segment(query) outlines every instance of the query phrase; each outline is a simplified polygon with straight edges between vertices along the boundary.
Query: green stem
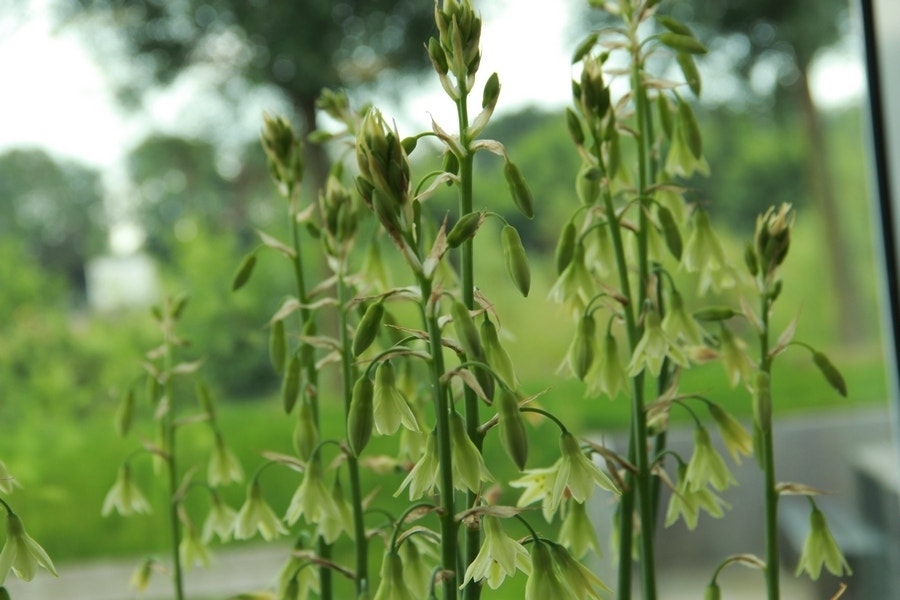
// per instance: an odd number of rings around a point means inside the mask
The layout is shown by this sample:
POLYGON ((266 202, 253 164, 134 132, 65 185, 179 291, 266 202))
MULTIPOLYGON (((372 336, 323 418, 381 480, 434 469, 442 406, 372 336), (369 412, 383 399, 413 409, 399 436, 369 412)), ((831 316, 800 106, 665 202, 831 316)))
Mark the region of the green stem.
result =
MULTIPOLYGON (((458 84, 462 95, 457 101, 458 124, 460 144, 467 152, 460 162, 459 175, 459 219, 473 211, 473 172, 474 154, 469 151, 467 97, 465 81, 459 77, 458 84)), ((463 304, 470 310, 474 309, 474 271, 473 240, 469 239, 462 244, 460 255, 461 292, 463 304)), ((483 436, 479 429, 479 407, 477 395, 467 386, 464 392, 465 420, 467 433, 480 452, 483 444, 483 436)), ((466 566, 474 561, 480 551, 481 537, 479 528, 466 528, 464 565, 466 566)), ((481 585, 473 580, 463 590, 464 600, 476 600, 480 597, 481 585)), ((477 493, 468 490, 465 503, 471 508, 477 501, 477 493)))
MULTIPOLYGON (((303 269, 302 246, 300 239, 300 227, 296 217, 297 207, 294 201, 290 202, 289 218, 291 222, 291 235, 294 252, 293 268, 298 300, 302 304, 299 312, 301 331, 311 318, 311 311, 307 308, 308 298, 303 269)), ((320 597, 324 600, 331 600, 333 596, 333 583, 332 570, 321 564, 318 569, 320 588, 320 597)), ((329 560, 332 555, 331 546, 320 535, 317 539, 317 554, 324 559, 329 560)), ((309 399, 315 428, 321 432, 318 401, 317 394, 312 394, 309 399)), ((318 372, 313 365, 306 365, 306 378, 311 389, 318 389, 318 372)), ((299 186, 291 190, 290 195, 293 199, 295 189, 299 192, 299 186)), ((316 456, 315 460, 322 460, 316 456)))
MULTIPOLYGON (((766 567, 766 583, 768 600, 779 600, 780 596, 778 535, 777 524, 778 501, 779 497, 776 487, 774 456, 774 447, 772 431, 771 410, 764 412, 769 416, 770 422, 757 424, 762 430, 762 444, 764 475, 765 495, 766 567)), ((760 370, 765 373, 771 378, 771 360, 769 356, 769 320, 770 302, 766 287, 762 295, 761 308, 761 316, 762 326, 760 334, 760 370)))
MULTIPOLYGON (((360 480, 358 459, 349 452, 347 459, 351 490, 351 503, 353 512, 354 530, 354 541, 356 564, 356 586, 357 596, 362 594, 369 588, 368 573, 368 547, 365 528, 363 500, 360 480)), ((349 416, 351 402, 354 370, 351 345, 347 317, 348 291, 344 279, 343 270, 337 274, 338 302, 338 326, 340 331, 341 359, 341 370, 345 412, 345 416, 349 416)))
MULTIPOLYGON (((175 498, 178 487, 178 479, 176 455, 176 432, 175 428, 176 406, 173 395, 172 376, 172 361, 171 332, 165 332, 165 338, 164 371, 166 375, 165 392, 169 402, 169 407, 164 421, 166 450, 166 462, 169 495, 168 495, 170 530, 171 534, 173 567, 172 576, 173 586, 176 600, 184 600, 183 577, 183 571, 179 549, 182 534, 180 521, 178 515, 178 502, 175 498)), ((171 323, 167 327, 174 327, 171 323)))
POLYGON ((457 597, 457 525, 454 519, 455 509, 449 422, 449 405, 448 390, 441 380, 444 370, 443 347, 441 341, 441 332, 434 310, 428 307, 431 295, 431 282, 422 276, 419 281, 422 293, 422 315, 429 337, 430 351, 432 355, 432 389, 435 405, 436 432, 438 443, 440 491, 441 556, 441 564, 443 569, 451 574, 442 581, 443 599, 449 600, 457 597))

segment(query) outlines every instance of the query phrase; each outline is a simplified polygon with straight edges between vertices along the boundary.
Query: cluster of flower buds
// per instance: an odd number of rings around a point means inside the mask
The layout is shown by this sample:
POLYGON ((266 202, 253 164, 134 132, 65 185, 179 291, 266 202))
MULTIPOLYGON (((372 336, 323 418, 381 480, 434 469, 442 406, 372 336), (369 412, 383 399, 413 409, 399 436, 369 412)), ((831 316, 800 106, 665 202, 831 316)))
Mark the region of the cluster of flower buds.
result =
POLYGON ((358 191, 365 202, 374 212, 391 237, 396 240, 400 240, 402 230, 401 219, 403 208, 408 202, 409 193, 410 171, 407 154, 396 130, 389 127, 378 109, 370 109, 364 117, 357 135, 356 150, 360 173, 356 181, 358 191))
POLYGON ((764 213, 758 217, 757 221, 753 248, 748 247, 745 257, 749 269, 754 276, 759 272, 768 280, 786 258, 790 244, 790 233, 794 215, 791 211, 791 204, 783 203, 777 210, 772 206, 764 213))
POLYGON ((321 227, 324 234, 325 250, 332 256, 341 256, 345 254, 354 239, 358 223, 357 206, 351 193, 341 182, 341 170, 339 162, 337 168, 329 175, 326 185, 325 190, 320 193, 319 202, 321 217, 321 227))
POLYGON ((439 31, 439 39, 430 38, 427 48, 429 56, 444 88, 451 97, 458 98, 463 96, 455 83, 447 76, 452 74, 458 82, 464 82, 466 94, 471 91, 481 59, 480 44, 482 21, 469 0, 444 0, 442 7, 435 6, 435 21, 439 31))
POLYGON ((261 137, 262 146, 266 154, 270 171, 273 178, 283 190, 290 190, 303 179, 303 165, 302 148, 299 140, 295 135, 289 122, 283 117, 274 117, 264 114, 264 125, 261 137))

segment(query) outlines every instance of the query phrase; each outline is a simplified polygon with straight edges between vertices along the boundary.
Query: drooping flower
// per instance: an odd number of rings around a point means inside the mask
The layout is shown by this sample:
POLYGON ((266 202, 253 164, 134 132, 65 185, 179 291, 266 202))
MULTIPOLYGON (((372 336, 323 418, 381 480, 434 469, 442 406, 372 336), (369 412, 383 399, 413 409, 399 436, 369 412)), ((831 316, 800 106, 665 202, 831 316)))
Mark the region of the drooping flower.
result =
POLYGON ((612 332, 608 332, 604 338, 602 355, 594 362, 594 367, 587 377, 589 384, 589 393, 601 392, 607 395, 610 399, 614 399, 626 386, 626 376, 625 369, 618 351, 618 343, 612 332))
POLYGON ((194 566, 209 567, 211 560, 209 549, 202 539, 199 531, 192 524, 188 523, 185 528, 184 534, 179 544, 179 554, 181 562, 188 570, 194 566))
POLYGON ((583 244, 576 243, 572 259, 552 286, 548 296, 553 301, 560 304, 565 304, 573 308, 578 307, 589 298, 593 296, 593 286, 590 274, 585 263, 585 249, 583 244))
POLYGON ((151 557, 145 557, 138 566, 132 573, 129 579, 128 587, 141 594, 145 591, 149 585, 151 577, 153 573, 153 568, 157 561, 151 557))
POLYGON ((726 326, 722 324, 720 330, 720 351, 723 365, 729 380, 731 387, 735 387, 739 383, 741 379, 748 381, 749 374, 753 372, 754 367, 745 350, 745 343, 740 338, 736 338, 726 326))
POLYGON ((32 538, 28 535, 20 518, 10 511, 7 515, 6 530, 7 537, 4 545, 0 553, 0 587, 5 581, 6 577, 11 569, 18 578, 24 581, 31 581, 34 577, 39 566, 46 568, 53 576, 58 576, 55 566, 46 551, 32 538))
POLYGON ((531 566, 527 550, 518 542, 507 536, 498 517, 485 515, 482 521, 484 539, 479 553, 466 570, 461 589, 470 581, 479 581, 486 579, 491 589, 497 589, 507 576, 513 576, 517 569, 530 574, 531 566))
POLYGON ((255 478, 248 487, 246 499, 239 511, 236 518, 234 533, 235 539, 249 539, 259 532, 265 541, 270 541, 281 535, 286 535, 288 532, 269 504, 263 498, 260 484, 255 478))
POLYGON ((332 496, 324 481, 322 474, 322 467, 320 462, 314 460, 307 463, 302 482, 293 495, 285 516, 285 521, 292 526, 302 515, 306 522, 312 525, 318 524, 328 519, 339 518, 336 508, 333 504, 332 496))
POLYGON ((712 444, 708 430, 702 426, 697 426, 694 432, 694 450, 690 460, 684 477, 690 490, 695 492, 700 491, 709 484, 718 491, 726 489, 731 485, 737 483, 727 467, 722 457, 712 444))
POLYGON ((423 536, 416 535, 407 537, 400 547, 399 552, 404 568, 404 577, 410 590, 416 598, 428 598, 428 592, 431 582, 433 571, 437 563, 433 549, 429 540, 423 536))
POLYGON ((353 535, 353 526, 352 509, 345 497, 339 477, 336 477, 330 495, 329 509, 323 511, 317 525, 317 532, 329 543, 333 543, 343 533, 347 533, 352 539, 353 535))
POLYGON ((561 455, 554 485, 553 496, 557 505, 561 500, 566 489, 576 501, 583 502, 591 496, 596 485, 615 493, 620 493, 614 482, 595 464, 582 451, 577 439, 570 432, 564 432, 559 440, 561 455))
POLYGON ((318 594, 320 591, 318 571, 308 557, 302 556, 299 552, 304 550, 304 536, 299 536, 296 541, 293 548, 294 552, 290 553, 278 575, 278 599, 305 600, 310 597, 310 593, 318 594))
POLYGON ((721 435, 727 449, 736 463, 741 464, 741 455, 750 456, 753 451, 753 444, 751 436, 737 420, 732 415, 716 404, 709 404, 708 407, 710 412, 717 424, 721 435))
POLYGON ((701 276, 700 285, 700 292, 704 293, 710 287, 716 291, 734 286, 735 281, 733 273, 727 263, 723 248, 710 223, 708 214, 702 209, 696 211, 693 216, 693 229, 685 244, 682 259, 682 264, 687 271, 693 273, 699 272, 701 276))
POLYGON ((237 458, 231 449, 227 447, 221 435, 217 433, 214 446, 208 467, 208 481, 210 486, 215 487, 233 482, 236 483, 243 481, 244 475, 243 470, 237 458))
POLYGON ((420 431, 417 420, 407 400, 400 391, 396 383, 393 367, 389 361, 384 361, 377 367, 374 389, 374 423, 376 431, 383 435, 393 435, 399 428, 401 424, 407 429, 413 431, 420 431))
POLYGON ((662 329, 671 340, 677 341, 681 339, 688 344, 693 345, 698 345, 702 343, 703 337, 703 332, 702 328, 694 317, 686 312, 682 296, 676 290, 672 295, 668 309, 662 321, 662 329))
POLYGON ((688 364, 687 357, 683 352, 666 334, 662 328, 659 315, 656 309, 651 306, 645 314, 643 335, 636 346, 628 367, 629 376, 634 377, 646 368, 654 377, 659 375, 663 362, 667 358, 674 363, 683 366, 688 364))
POLYGON ((798 576, 805 570, 814 581, 819 578, 823 564, 830 573, 837 576, 850 575, 852 571, 829 529, 824 515, 814 503, 810 517, 810 531, 804 543, 796 572, 798 576))
POLYGON ((547 544, 543 542, 535 542, 531 551, 531 574, 527 581, 525 591, 525 600, 582 600, 574 594, 571 588, 564 583, 555 567, 553 557, 547 544))
POLYGON ((560 544, 552 544, 550 548, 552 557, 558 567, 560 578, 571 590, 574 596, 580 600, 602 600, 597 589, 607 592, 611 592, 610 588, 604 584, 602 580, 577 560, 560 544))
POLYGON ((116 481, 107 494, 102 505, 101 516, 107 516, 114 510, 122 515, 141 514, 148 513, 152 510, 147 500, 133 479, 129 463, 125 463, 120 469, 116 481))
POLYGON ((542 501, 542 514, 547 522, 551 522, 559 504, 554 495, 554 485, 559 465, 559 461, 552 466, 547 468, 526 469, 520 478, 509 482, 511 487, 524 489, 517 503, 517 507, 524 507, 538 500, 542 501))
POLYGON ((681 516, 689 530, 696 528, 701 508, 715 518, 721 518, 724 514, 724 510, 731 506, 713 492, 708 486, 698 490, 693 490, 685 476, 687 468, 683 463, 679 468, 679 480, 676 489, 671 495, 666 515, 665 526, 672 526, 681 516))
POLYGON ((236 522, 237 512, 221 500, 217 493, 211 494, 211 503, 210 510, 205 519, 202 527, 201 540, 207 544, 212 541, 213 537, 217 535, 221 542, 227 542, 231 538, 236 522))
POLYGON ((403 563, 399 555, 396 552, 390 551, 384 555, 381 571, 381 580, 374 596, 374 600, 415 600, 405 581, 403 571, 403 563))
POLYGON ((410 500, 416 500, 426 493, 430 495, 436 490, 439 473, 439 460, 436 434, 433 430, 429 435, 426 443, 425 450, 421 457, 415 464, 394 495, 396 496, 408 486, 410 500))
POLYGON ((464 423, 460 414, 454 411, 450 415, 451 454, 454 485, 457 489, 464 491, 469 490, 475 492, 479 490, 482 481, 492 481, 493 477, 486 467, 483 456, 466 432, 464 423))
POLYGON ((585 504, 574 500, 566 503, 567 511, 559 532, 558 541, 571 550, 576 557, 581 558, 592 548, 599 556, 600 549, 596 534, 596 530, 587 513, 585 504))

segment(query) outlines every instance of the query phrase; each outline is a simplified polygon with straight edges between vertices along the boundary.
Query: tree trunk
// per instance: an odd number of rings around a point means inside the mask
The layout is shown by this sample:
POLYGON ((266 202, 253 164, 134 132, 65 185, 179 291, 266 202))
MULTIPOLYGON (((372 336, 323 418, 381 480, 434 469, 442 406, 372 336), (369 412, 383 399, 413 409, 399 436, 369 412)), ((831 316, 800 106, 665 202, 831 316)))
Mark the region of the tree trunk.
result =
POLYGON ((295 98, 295 105, 303 121, 300 135, 304 138, 305 162, 305 179, 316 198, 320 190, 324 190, 330 168, 330 160, 323 145, 310 143, 305 140, 308 134, 317 128, 316 96, 295 98))
POLYGON ((831 270, 832 291, 837 307, 838 331, 841 341, 847 343, 861 342, 864 337, 863 322, 860 312, 863 306, 859 286, 853 269, 854 257, 841 224, 842 214, 835 195, 834 186, 830 173, 828 153, 821 119, 812 97, 806 69, 802 69, 796 85, 797 97, 808 144, 807 173, 812 202, 821 212, 825 229, 823 244, 823 253, 831 270))

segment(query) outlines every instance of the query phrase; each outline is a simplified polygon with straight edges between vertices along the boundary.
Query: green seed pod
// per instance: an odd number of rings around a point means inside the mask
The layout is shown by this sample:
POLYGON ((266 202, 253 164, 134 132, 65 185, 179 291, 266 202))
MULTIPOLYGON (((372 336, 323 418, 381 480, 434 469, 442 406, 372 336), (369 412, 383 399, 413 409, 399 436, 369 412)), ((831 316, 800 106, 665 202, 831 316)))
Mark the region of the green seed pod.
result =
POLYGON ((352 351, 354 356, 358 356, 368 348, 375 340, 379 331, 384 313, 383 301, 379 300, 369 306, 360 321, 354 335, 352 351))
POLYGON ((460 218, 447 235, 446 241, 449 248, 456 248, 463 244, 464 242, 473 238, 484 221, 485 216, 485 212, 470 212, 460 218))
MULTIPOLYGON (((442 170, 453 175, 457 175, 459 171, 460 164, 457 156, 451 151, 444 152, 442 170)), ((448 186, 450 183, 448 181, 448 186)))
POLYGON ((682 101, 679 97, 678 108, 678 116, 684 137, 692 154, 696 159, 700 159, 702 155, 702 138, 699 127, 692 109, 689 103, 682 101))
POLYGON ((701 90, 701 79, 693 57, 689 54, 684 52, 680 52, 675 56, 687 84, 695 96, 699 97, 701 90))
POLYGON ((574 223, 568 222, 561 233, 555 251, 555 261, 557 274, 561 274, 571 262, 574 255, 575 241, 577 231, 574 223))
POLYGON ((531 276, 527 255, 521 241, 518 231, 510 225, 505 225, 501 232, 501 241, 507 270, 515 285, 523 296, 527 298, 530 288, 531 276))
POLYGON ((829 384, 844 397, 846 398, 848 392, 846 383, 842 375, 825 354, 817 351, 812 354, 814 362, 826 379, 829 384))
POLYGON ((347 432, 349 445, 355 456, 359 456, 367 444, 371 436, 374 424, 374 384, 367 376, 363 375, 356 382, 353 387, 351 401, 347 418, 347 432))
POLYGON ((480 328, 480 332, 487 362, 504 383, 511 388, 517 387, 517 379, 512 361, 507 351, 501 344, 496 327, 490 319, 485 315, 480 328))
POLYGON ((733 317, 740 315, 741 313, 729 307, 721 306, 711 306, 699 310, 693 313, 694 318, 701 321, 712 322, 728 320, 733 317))
POLYGON ((683 247, 682 240, 679 228, 670 210, 666 206, 658 205, 657 212, 665 242, 669 250, 674 257, 679 260, 681 259, 683 247))
POLYGON ((120 402, 115 418, 115 423, 117 432, 121 437, 125 437, 129 432, 133 422, 135 400, 135 396, 133 387, 129 386, 129 388, 123 396, 120 402))
POLYGON ((571 365, 576 375, 580 380, 584 379, 593 363, 594 357, 594 340, 596 332, 595 320, 591 314, 584 314, 580 319, 573 342, 572 351, 570 358, 571 365))
POLYGON ((761 371, 756 374, 752 405, 755 423, 762 432, 768 432, 771 427, 772 408, 771 403, 770 377, 767 372, 761 371))
POLYGON ((599 35, 596 31, 587 36, 577 47, 572 57, 571 64, 575 64, 584 58, 593 48, 596 45, 599 35))
POLYGON ((759 266, 756 252, 752 243, 748 241, 745 246, 744 259, 746 265, 751 276, 756 277, 759 271, 759 266))
POLYGON ((281 394, 282 398, 282 403, 285 413, 289 414, 295 405, 299 391, 301 375, 301 360, 296 352, 291 358, 289 362, 288 367, 283 379, 281 394))
POLYGON ((656 20, 667 29, 672 32, 677 34, 691 36, 694 34, 689 27, 673 17, 666 15, 657 15, 656 20))
POLYGON ((500 85, 499 78, 496 72, 491 75, 486 83, 483 91, 482 108, 494 107, 498 101, 500 90, 500 85))
POLYGON ((232 291, 236 291, 243 287, 249 279, 255 266, 257 259, 255 251, 245 256, 234 275, 231 288, 232 291))
POLYGON ((521 472, 526 466, 528 454, 528 438, 523 419, 518 405, 518 401, 514 394, 502 385, 495 397, 495 404, 497 411, 500 437, 502 445, 514 463, 521 472))
POLYGON ((451 310, 451 314, 455 331, 463 348, 470 359, 479 361, 484 359, 484 352, 478 331, 468 309, 462 302, 456 300, 452 303, 451 310))
POLYGON ((286 346, 285 326, 283 320, 280 319, 272 323, 269 334, 269 354, 270 360, 276 372, 281 374, 284 368, 287 347, 286 346))
POLYGON ((683 52, 691 54, 707 54, 707 48, 691 35, 687 35, 670 32, 662 33, 657 36, 660 42, 678 52, 683 52))
POLYGON ((516 205, 522 214, 530 219, 534 217, 533 200, 531 192, 527 184, 518 167, 510 161, 505 161, 504 174, 510 190, 511 195, 516 205))
POLYGON ((769 294, 769 301, 774 302, 780 295, 783 289, 783 281, 780 279, 776 280, 770 293, 769 294))
POLYGON ((577 115, 572 109, 567 107, 566 110, 566 118, 568 130, 573 140, 577 146, 584 145, 585 137, 582 127, 581 122, 577 115))
POLYGON ((293 440, 294 448, 297 453, 298 457, 305 461, 309 461, 319 440, 318 431, 316 427, 311 403, 308 398, 304 395, 301 400, 298 412, 298 417, 293 434, 293 440))
POLYGON ((661 125, 667 139, 671 140, 673 131, 673 117, 670 104, 668 100, 664 94, 661 93, 657 95, 656 103, 661 125))

